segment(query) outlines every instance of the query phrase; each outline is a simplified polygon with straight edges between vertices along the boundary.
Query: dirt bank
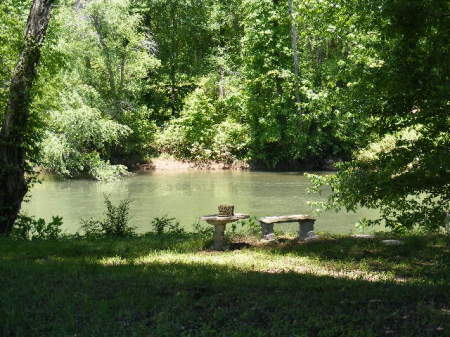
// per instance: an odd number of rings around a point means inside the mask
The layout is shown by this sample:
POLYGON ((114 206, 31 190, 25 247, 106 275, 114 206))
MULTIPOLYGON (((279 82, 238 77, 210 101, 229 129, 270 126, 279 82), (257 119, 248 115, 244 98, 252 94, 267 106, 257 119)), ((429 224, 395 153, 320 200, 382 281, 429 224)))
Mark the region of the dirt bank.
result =
POLYGON ((170 157, 163 156, 161 157, 153 158, 147 163, 139 165, 136 171, 177 171, 190 170, 249 170, 247 169, 262 171, 308 171, 335 171, 336 169, 335 164, 344 160, 340 158, 319 159, 315 158, 301 161, 297 160, 293 160, 289 162, 281 162, 269 169, 263 162, 257 162, 249 163, 241 161, 237 161, 231 164, 216 162, 195 162, 183 161, 170 157))
POLYGON ((152 158, 148 163, 140 165, 138 171, 162 171, 177 170, 181 171, 188 170, 244 170, 249 168, 249 165, 243 162, 238 162, 231 164, 213 162, 203 163, 199 163, 187 162, 178 160, 171 158, 152 158))

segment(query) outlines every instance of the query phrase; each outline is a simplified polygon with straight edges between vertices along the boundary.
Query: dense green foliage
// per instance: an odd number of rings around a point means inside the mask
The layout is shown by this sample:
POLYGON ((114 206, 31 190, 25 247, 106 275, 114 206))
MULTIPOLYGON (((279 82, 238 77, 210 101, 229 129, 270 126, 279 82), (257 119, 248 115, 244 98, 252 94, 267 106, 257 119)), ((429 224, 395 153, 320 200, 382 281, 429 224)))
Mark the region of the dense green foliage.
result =
POLYGON ((45 220, 41 218, 37 219, 34 217, 23 215, 19 215, 15 223, 11 236, 13 239, 26 240, 56 240, 60 238, 62 231, 63 219, 58 216, 54 216, 50 222, 46 222, 45 220))
POLYGON ((250 142, 249 127, 242 122, 244 109, 241 89, 235 86, 235 78, 222 79, 221 84, 227 92, 227 97, 219 97, 219 89, 217 85, 217 75, 212 77, 202 78, 197 89, 187 96, 184 107, 179 118, 171 121, 159 136, 158 143, 160 149, 181 159, 192 160, 200 163, 214 160, 227 163, 231 163, 236 160, 243 160, 248 159, 248 149, 250 142))
POLYGON ((231 17, 231 24, 224 20, 215 24, 225 23, 219 30, 233 33, 223 35, 209 59, 209 77, 200 79, 197 85, 200 89, 187 96, 180 117, 174 120, 163 130, 159 145, 160 150, 171 153, 180 158, 196 161, 211 160, 223 161, 244 160, 265 167, 294 167, 299 166, 321 168, 327 159, 347 158, 354 143, 367 142, 359 137, 365 130, 364 118, 339 108, 337 101, 345 99, 337 94, 345 90, 348 79, 346 75, 362 57, 363 51, 353 48, 351 41, 362 37, 344 35, 354 29, 349 21, 342 22, 343 10, 339 10, 330 2, 295 2, 295 21, 291 22, 286 1, 232 1, 233 6, 219 8, 221 15, 231 17), (295 76, 290 32, 292 23, 301 27, 298 42, 300 53, 300 75, 295 76), (356 54, 352 62, 348 62, 347 48, 356 54), (317 20, 323 13, 327 13, 326 20, 317 20), (297 93, 300 99, 298 104, 295 99, 297 93), (233 20, 239 20, 239 25, 233 24, 233 20))
POLYGON ((61 10, 56 22, 60 24, 57 48, 64 56, 64 69, 58 75, 57 83, 53 84, 53 90, 57 90, 58 105, 50 112, 50 130, 43 145, 44 167, 58 174, 69 176, 89 175, 98 179, 109 179, 126 172, 125 167, 117 165, 111 166, 110 163, 131 165, 136 162, 142 161, 152 153, 152 139, 156 127, 149 117, 150 111, 141 101, 148 72, 160 64, 152 55, 152 40, 150 35, 140 32, 141 17, 131 12, 129 1, 92 1, 84 7, 68 7, 61 10))
POLYGON ((1 117, 5 110, 5 105, 7 98, 9 79, 11 77, 11 73, 18 56, 18 53, 22 44, 22 33, 24 22, 24 14, 26 6, 23 2, 9 0, 0 2, 0 115, 1 117))
MULTIPOLYGON (((430 229, 440 228, 449 207, 449 71, 449 3, 443 0, 432 1, 270 0, 232 0, 228 1, 160 0, 69 0, 58 3, 46 41, 32 108, 28 161, 30 165, 67 177, 90 177, 101 180, 115 179, 160 152, 201 165, 216 161, 230 165, 237 162, 265 168, 327 168, 336 161, 347 161, 336 176, 316 181, 316 185, 331 183, 333 190, 329 206, 350 209, 361 206, 380 209, 382 219, 391 227, 410 228, 417 224, 430 229)), ((3 114, 10 76, 22 44, 22 33, 30 0, 5 0, 0 5, 0 110, 3 114)))
POLYGON ((328 206, 353 210, 359 206, 380 209, 381 218, 368 224, 382 221, 391 228, 402 230, 418 226, 431 230, 443 228, 450 205, 450 158, 448 151, 450 144, 449 125, 450 70, 448 63, 450 56, 450 20, 448 14, 450 10, 448 1, 379 1, 373 2, 367 10, 370 15, 361 27, 378 37, 370 43, 377 59, 375 65, 365 71, 354 74, 353 106, 371 118, 370 129, 381 140, 355 155, 354 160, 341 165, 337 175, 315 180, 317 187, 322 183, 330 184, 333 190, 328 206))

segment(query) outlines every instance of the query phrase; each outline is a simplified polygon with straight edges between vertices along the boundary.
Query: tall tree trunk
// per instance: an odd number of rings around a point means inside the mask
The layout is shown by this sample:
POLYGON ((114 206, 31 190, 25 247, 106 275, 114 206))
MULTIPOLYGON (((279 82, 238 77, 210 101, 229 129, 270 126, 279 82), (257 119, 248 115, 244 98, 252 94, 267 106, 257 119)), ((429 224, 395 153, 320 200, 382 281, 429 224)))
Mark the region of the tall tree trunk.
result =
POLYGON ((20 210, 23 199, 28 189, 26 177, 26 135, 28 127, 32 85, 36 77, 36 69, 40 59, 40 49, 45 36, 50 16, 51 8, 54 0, 34 0, 30 10, 24 37, 24 46, 13 73, 10 86, 8 102, 0 134, 0 234, 7 234, 11 232, 14 223, 20 210))
POLYGON ((299 56, 297 42, 298 44, 298 36, 297 25, 296 25, 292 0, 288 0, 288 5, 291 24, 291 46, 293 54, 293 64, 295 79, 295 88, 294 86, 297 108, 297 112, 301 113, 300 103, 301 103, 298 83, 299 77, 299 56))

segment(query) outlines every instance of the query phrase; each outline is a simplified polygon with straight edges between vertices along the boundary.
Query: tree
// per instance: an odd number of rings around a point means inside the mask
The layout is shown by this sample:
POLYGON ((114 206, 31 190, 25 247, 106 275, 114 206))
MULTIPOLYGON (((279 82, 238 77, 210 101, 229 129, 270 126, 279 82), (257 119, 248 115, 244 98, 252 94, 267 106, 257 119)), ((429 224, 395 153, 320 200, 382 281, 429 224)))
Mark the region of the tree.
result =
POLYGON ((11 79, 8 101, 0 133, 0 234, 8 234, 11 230, 18 214, 24 197, 28 189, 29 177, 25 175, 30 172, 30 167, 27 161, 29 152, 34 150, 31 140, 33 131, 33 125, 30 115, 30 106, 32 98, 32 87, 37 75, 36 69, 41 57, 41 48, 46 32, 50 18, 51 8, 55 0, 34 0, 30 10, 24 36, 24 45, 11 79))
MULTIPOLYGON (((299 56, 297 42, 298 44, 298 35, 297 24, 295 20, 295 15, 293 5, 293 0, 288 0, 289 11, 291 23, 291 45, 293 56, 293 66, 294 70, 295 80, 297 82, 299 77, 299 56)), ((301 103, 299 89, 297 83, 295 85, 295 95, 298 112, 301 113, 300 104, 301 103)))
POLYGON ((45 102, 42 108, 42 115, 47 115, 46 131, 40 158, 42 167, 48 172, 70 178, 87 177, 99 180, 113 180, 129 172, 125 166, 131 167, 142 162, 154 153, 154 134, 157 128, 152 120, 152 110, 145 105, 143 96, 148 85, 148 74, 159 66, 159 61, 153 56, 155 45, 150 33, 142 27, 142 17, 133 11, 129 0, 93 0, 82 6, 66 5, 60 7, 52 23, 47 39, 58 29, 58 39, 51 45, 60 53, 63 65, 51 80, 43 85, 43 95, 45 102))
POLYGON ((168 115, 178 115, 182 109, 182 99, 195 88, 195 81, 198 76, 204 74, 207 69, 206 59, 210 54, 213 43, 213 39, 207 24, 211 11, 212 0, 197 1, 193 0, 133 0, 134 4, 144 16, 145 27, 152 33, 156 43, 156 55, 161 61, 161 67, 158 72, 152 74, 152 89, 148 93, 148 100, 152 102, 156 110, 163 110, 158 117, 163 121, 167 120, 168 115))
POLYGON ((418 227, 429 230, 436 230, 443 226, 450 206, 450 157, 447 152, 450 147, 449 125, 450 69, 447 62, 450 58, 450 11, 449 2, 444 0, 424 1, 398 0, 379 0, 350 5, 346 4, 348 11, 360 15, 356 28, 375 39, 366 38, 364 49, 372 51, 364 57, 370 61, 353 70, 347 106, 369 117, 371 133, 378 137, 378 141, 366 148, 356 152, 353 160, 342 165, 337 175, 314 180, 316 187, 323 183, 331 185, 332 192, 327 206, 352 210, 358 207, 374 208, 380 210, 380 217, 368 224, 383 223, 394 229, 403 230, 418 227))

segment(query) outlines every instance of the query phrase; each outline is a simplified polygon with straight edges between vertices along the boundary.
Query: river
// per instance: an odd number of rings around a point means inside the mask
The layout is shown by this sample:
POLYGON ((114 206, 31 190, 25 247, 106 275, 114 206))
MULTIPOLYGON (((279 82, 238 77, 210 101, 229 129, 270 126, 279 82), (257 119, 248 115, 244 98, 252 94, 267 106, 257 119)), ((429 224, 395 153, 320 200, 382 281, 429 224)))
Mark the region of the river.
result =
MULTIPOLYGON (((132 200, 131 209, 132 218, 131 223, 138 227, 137 232, 152 231, 151 220, 155 217, 166 215, 177 218, 187 230, 192 229, 193 224, 198 221, 199 216, 215 213, 219 204, 234 204, 236 212, 259 216, 291 214, 313 214, 314 209, 306 204, 308 200, 322 200, 327 196, 325 191, 322 196, 307 193, 308 179, 301 173, 286 173, 239 171, 159 171, 137 174, 119 181, 109 182, 97 182, 89 180, 59 180, 44 176, 42 183, 32 187, 30 201, 23 206, 26 214, 49 219, 54 215, 62 216, 66 233, 73 233, 80 229, 80 219, 92 217, 101 218, 104 211, 104 194, 109 194, 114 202, 127 198, 132 200)), ((345 233, 356 232, 355 223, 362 217, 371 217, 375 215, 375 211, 361 210, 356 213, 336 212, 330 211, 317 214, 316 231, 325 231, 335 233, 345 233)), ((296 226, 292 224, 279 227, 291 231, 295 230, 296 226)))

